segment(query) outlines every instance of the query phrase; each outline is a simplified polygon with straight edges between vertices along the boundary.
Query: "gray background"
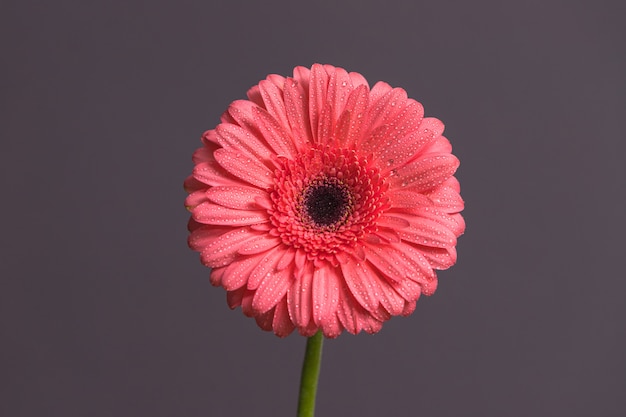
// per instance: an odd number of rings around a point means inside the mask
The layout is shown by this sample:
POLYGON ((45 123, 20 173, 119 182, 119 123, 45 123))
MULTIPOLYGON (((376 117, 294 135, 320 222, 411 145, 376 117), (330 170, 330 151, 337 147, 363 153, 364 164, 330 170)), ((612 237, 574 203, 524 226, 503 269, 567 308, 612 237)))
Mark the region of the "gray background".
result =
POLYGON ((259 330, 253 321, 227 308, 224 291, 208 285, 209 272, 188 248, 182 182, 192 169, 190 157, 203 131, 215 126, 228 104, 269 73, 289 74, 294 66, 328 62, 401 87, 425 105, 427 115, 441 118, 462 165, 458 173, 466 206, 467 233, 460 239, 458 265, 440 274, 440 286, 434 297, 421 299, 412 317, 391 319, 376 336, 343 336, 326 344, 318 402, 318 416, 626 416, 626 312, 624 271, 626 42, 624 2, 551 1, 255 2, 70 1, 36 2, 3 1, 0 16, 1 74, 1 294, 0 416, 294 416, 304 339, 295 335, 283 340, 259 330))

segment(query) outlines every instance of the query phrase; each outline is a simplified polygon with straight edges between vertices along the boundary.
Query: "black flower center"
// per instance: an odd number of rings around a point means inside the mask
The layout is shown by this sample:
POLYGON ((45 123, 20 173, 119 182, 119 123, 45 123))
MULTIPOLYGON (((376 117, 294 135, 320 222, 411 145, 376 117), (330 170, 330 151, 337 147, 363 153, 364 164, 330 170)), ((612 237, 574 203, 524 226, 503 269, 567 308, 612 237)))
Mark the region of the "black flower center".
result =
POLYGON ((338 224, 346 218, 349 213, 351 205, 351 196, 349 191, 345 185, 335 178, 325 178, 312 182, 304 193, 303 203, 303 207, 306 214, 317 226, 329 226, 338 224))

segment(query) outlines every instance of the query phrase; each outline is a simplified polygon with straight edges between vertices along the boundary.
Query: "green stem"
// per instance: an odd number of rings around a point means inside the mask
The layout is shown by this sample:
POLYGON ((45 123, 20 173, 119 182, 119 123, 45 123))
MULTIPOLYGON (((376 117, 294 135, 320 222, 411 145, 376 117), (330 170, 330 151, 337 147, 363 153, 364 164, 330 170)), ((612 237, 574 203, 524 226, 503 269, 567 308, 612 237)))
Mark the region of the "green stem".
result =
POLYGON ((298 407, 298 417, 314 417, 315 404, 318 380, 320 369, 323 340, 322 332, 318 332, 313 336, 308 338, 306 348, 305 356, 302 369, 298 407))

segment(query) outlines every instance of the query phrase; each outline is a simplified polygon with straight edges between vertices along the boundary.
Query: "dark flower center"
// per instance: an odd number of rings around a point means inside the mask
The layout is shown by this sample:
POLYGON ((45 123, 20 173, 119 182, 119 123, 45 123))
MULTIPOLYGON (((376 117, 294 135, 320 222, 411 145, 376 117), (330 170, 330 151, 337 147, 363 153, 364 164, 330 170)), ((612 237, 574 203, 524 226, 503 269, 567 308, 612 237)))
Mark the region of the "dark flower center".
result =
POLYGON ((349 191, 346 186, 335 178, 331 177, 313 181, 306 190, 303 197, 303 207, 306 214, 317 226, 327 226, 336 225, 345 219, 349 213, 351 205, 351 196, 349 191))

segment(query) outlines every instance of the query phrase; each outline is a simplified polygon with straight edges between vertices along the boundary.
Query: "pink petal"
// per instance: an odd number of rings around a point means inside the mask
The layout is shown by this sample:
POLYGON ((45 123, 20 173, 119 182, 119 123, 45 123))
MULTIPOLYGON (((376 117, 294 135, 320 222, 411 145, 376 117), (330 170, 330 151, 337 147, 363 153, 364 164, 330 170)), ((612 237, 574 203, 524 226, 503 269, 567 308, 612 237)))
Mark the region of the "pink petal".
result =
POLYGON ((356 303, 348 289, 344 287, 340 303, 337 310, 337 317, 346 330, 353 334, 357 334, 363 330, 369 333, 375 333, 382 328, 382 322, 373 317, 371 313, 365 310, 360 304, 356 303))
POLYGON ((211 270, 210 277, 210 281, 211 285, 216 286, 221 286, 225 268, 212 268, 211 270))
POLYGON ((459 193, 459 192, 451 187, 441 186, 427 192, 426 194, 433 202, 437 208, 447 213, 458 213, 464 209, 464 202, 459 193))
POLYGON ((247 288, 255 291, 265 278, 271 276, 275 273, 276 266, 282 255, 284 249, 280 247, 276 247, 264 253, 255 256, 262 256, 256 268, 253 270, 248 279, 247 288))
POLYGON ((300 152, 304 152, 306 143, 311 144, 313 140, 310 120, 309 122, 309 109, 308 100, 303 97, 308 97, 308 92, 303 87, 301 83, 293 79, 287 79, 284 89, 285 104, 287 117, 290 125, 294 143, 300 152))
POLYGON ((254 239, 245 242, 245 245, 243 245, 239 248, 238 253, 244 255, 251 255, 266 252, 282 243, 282 239, 275 237, 268 236, 267 234, 262 234, 264 235, 258 236, 254 239))
POLYGON ((454 174, 459 165, 459 161, 454 155, 448 154, 428 154, 402 167, 397 169, 397 173, 392 179, 393 185, 404 187, 409 186, 415 190, 421 192, 429 190, 440 185, 454 174))
POLYGON ((360 330, 356 316, 356 311, 358 308, 362 308, 352 295, 351 291, 345 285, 340 290, 340 301, 337 310, 337 317, 340 322, 347 331, 353 334, 357 334, 360 330))
POLYGON ((362 86, 366 87, 369 92, 369 84, 363 75, 360 74, 355 72, 350 72, 349 75, 350 78, 353 86, 355 88, 362 86))
POLYGON ((448 139, 443 136, 438 136, 432 143, 422 151, 426 154, 446 153, 448 154, 452 152, 452 147, 448 139))
POLYGON ((309 89, 310 73, 311 71, 308 67, 299 66, 294 68, 293 77, 297 82, 301 84, 304 89, 307 93, 309 89))
POLYGON ((370 94, 370 103, 374 103, 378 101, 390 91, 393 89, 388 83, 382 81, 378 81, 371 89, 370 94))
POLYGON ((254 317, 256 312, 255 311, 252 307, 252 302, 254 295, 254 291, 247 289, 246 289, 243 295, 241 303, 242 312, 248 317, 254 317))
POLYGON ((381 215, 376 222, 377 226, 382 227, 390 228, 396 230, 405 228, 410 226, 410 222, 402 217, 398 217, 391 215, 381 215))
POLYGON ((327 338, 334 338, 338 337, 341 333, 343 329, 340 322, 336 314, 324 321, 321 326, 323 334, 327 338))
POLYGON ((384 280, 379 280, 379 287, 381 291, 380 298, 382 306, 392 315, 397 315, 401 314, 405 303, 405 299, 394 289, 390 283, 384 280))
POLYGON ((383 322, 370 315, 361 313, 357 315, 358 320, 359 324, 359 328, 369 334, 374 334, 378 332, 382 329, 383 322))
POLYGON ((285 337, 292 333, 295 327, 289 316, 287 301, 286 297, 283 298, 276 306, 273 319, 272 327, 276 335, 280 337, 285 337))
POLYGON ((383 299, 385 294, 381 292, 379 285, 381 281, 379 273, 366 262, 362 263, 349 262, 351 263, 342 264, 342 272, 344 272, 344 279, 354 297, 364 309, 377 320, 383 321, 388 319, 386 310, 380 308, 381 304, 386 305, 389 300, 383 299))
POLYGON ((439 139, 443 132, 445 127, 443 123, 439 119, 431 117, 427 117, 422 120, 420 127, 420 132, 423 136, 427 136, 439 139))
POLYGON ((327 266, 315 269, 312 284, 313 319, 316 325, 321 327, 325 323, 330 322, 336 317, 336 313, 339 297, 339 280, 334 269, 327 266))
POLYGON ((330 103, 326 102, 323 106, 321 113, 319 117, 319 121, 317 131, 316 143, 323 145, 336 145, 330 140, 334 138, 332 115, 332 108, 330 103))
POLYGON ((344 110, 337 123, 337 135, 340 140, 339 145, 344 148, 352 148, 360 141, 360 137, 363 121, 365 118, 369 101, 369 92, 366 85, 360 85, 350 93, 344 110))
POLYGON ((283 76, 276 74, 271 74, 266 77, 267 80, 277 87, 282 90, 282 88, 284 84, 286 78, 283 76))
MULTIPOLYGON (((400 217, 406 218, 408 220, 413 224, 417 224, 417 223, 427 219, 436 223, 439 225, 438 230, 434 230, 434 233, 440 236, 438 240, 443 243, 448 242, 454 242, 455 245, 457 240, 452 240, 450 235, 457 237, 464 233, 465 227, 465 222, 460 214, 448 214, 435 207, 422 207, 408 210, 410 214, 406 215, 402 213, 396 214, 400 217)), ((405 231, 409 232, 415 229, 414 227, 405 231)), ((431 225, 433 223, 427 223, 431 225)))
POLYGON ((238 179, 234 178, 215 160, 210 160, 196 165, 193 170, 193 178, 202 183, 209 186, 218 186, 241 185, 238 179))
POLYGON ((256 290, 252 304, 252 307, 260 313, 264 313, 273 308, 284 298, 287 291, 291 284, 291 277, 287 270, 270 272, 268 275, 267 274, 256 290))
POLYGON ((411 227, 398 231, 401 239, 425 246, 444 248, 456 245, 456 237, 449 227, 435 220, 424 217, 415 217, 411 219, 411 227))
POLYGON ((240 185, 241 186, 220 186, 212 187, 205 191, 205 197, 212 202, 229 208, 245 210, 248 209, 258 209, 257 199, 262 199, 270 202, 269 195, 265 191, 252 187, 240 185))
POLYGON ((259 86, 260 85, 255 85, 248 90, 246 95, 250 101, 258 106, 263 107, 265 106, 261 93, 259 86))
POLYGON ((262 136, 274 151, 276 156, 283 156, 291 158, 294 158, 297 154, 291 135, 268 113, 264 110, 260 108, 255 108, 254 113, 256 117, 257 126, 262 136))
POLYGON ((274 312, 275 311, 272 310, 262 313, 255 312, 253 315, 256 322, 259 327, 263 330, 267 331, 271 331, 273 322, 274 312))
POLYGON ((205 265, 215 268, 227 265, 236 259, 238 255, 238 250, 249 241, 258 238, 259 234, 247 228, 225 229, 229 232, 224 232, 224 229, 218 228, 199 229, 192 233, 189 238, 189 244, 192 249, 201 252, 202 260, 205 265))
POLYGON ((201 189, 201 190, 190 193, 185 200, 185 206, 189 209, 193 208, 197 206, 206 201, 207 201, 206 193, 206 189, 201 189))
POLYGON ((266 142, 261 138, 263 137, 259 130, 258 117, 259 107, 251 105, 251 103, 246 101, 242 104, 235 107, 238 109, 243 109, 247 110, 252 118, 253 130, 246 129, 242 127, 232 124, 219 124, 216 129, 218 140, 223 147, 234 152, 240 152, 243 157, 254 159, 259 162, 270 160, 273 154, 266 142))
POLYGON ((398 282, 390 282, 389 285, 403 298, 408 301, 414 301, 418 299, 422 291, 422 287, 417 283, 409 279, 405 279, 398 282))
POLYGON ((334 68, 330 75, 326 99, 326 102, 329 103, 332 110, 331 117, 333 127, 339 118, 344 109, 348 97, 353 89, 350 77, 345 69, 339 68, 334 68))
POLYGON ((227 294, 227 303, 229 307, 229 308, 234 309, 237 307, 241 306, 243 298, 244 293, 246 292, 246 288, 242 286, 242 288, 232 291, 228 291, 227 294))
POLYGON ((292 265, 293 264, 296 252, 296 251, 297 250, 290 246, 284 252, 282 257, 277 265, 277 270, 281 270, 286 269, 292 265))
POLYGON ((207 185, 197 180, 192 176, 188 176, 184 181, 183 186, 185 191, 189 193, 196 192, 194 191, 202 190, 206 189, 207 185))
POLYGON ((404 308, 402 312, 402 316, 406 316, 404 317, 411 315, 414 311, 416 307, 416 301, 417 300, 409 302, 407 301, 404 308))
POLYGON ((361 265, 353 261, 352 262, 342 263, 341 266, 342 273, 346 284, 350 292, 356 301, 367 310, 371 312, 377 309, 379 302, 377 294, 378 290, 375 279, 371 280, 362 273, 361 265))
POLYGON ((433 269, 443 270, 447 269, 456 263, 456 249, 452 254, 448 249, 436 248, 428 247, 424 246, 419 249, 422 254, 426 258, 433 269))
POLYGON ((298 327, 298 331, 302 336, 306 337, 310 337, 316 334, 319 330, 319 329, 312 320, 306 326, 298 327))
POLYGON ((433 139, 424 135, 418 130, 423 116, 423 108, 420 103, 413 100, 407 100, 408 105, 396 115, 395 119, 384 124, 373 131, 370 140, 363 143, 364 149, 368 152, 372 152, 382 168, 383 166, 383 174, 403 165, 413 158, 425 146, 433 139))
POLYGON ((322 65, 314 64, 311 69, 309 85, 309 118, 314 141, 318 142, 318 128, 321 114, 325 104, 326 104, 326 96, 328 85, 328 75, 322 65))
POLYGON ((216 225, 239 226, 244 226, 259 223, 269 222, 267 211, 249 210, 240 210, 228 208, 209 202, 205 202, 194 208, 192 214, 193 218, 200 223, 216 225))
MULTIPOLYGON (((367 123, 363 131, 364 139, 369 139, 369 134, 378 128, 387 125, 395 118, 398 113, 404 109, 407 103, 407 95, 404 89, 398 88, 394 88, 375 102, 373 98, 370 94, 370 105, 367 117, 367 123)), ((357 145, 363 147, 369 151, 375 147, 368 147, 369 141, 367 140, 357 145)))
POLYGON ((205 162, 214 160, 213 155, 214 150, 216 150, 218 146, 212 145, 211 148, 206 146, 199 148, 194 152, 192 156, 192 160, 195 165, 205 162))
POLYGON ((390 201, 393 209, 409 209, 433 206, 433 202, 423 193, 418 192, 410 188, 397 189, 390 193, 390 201))
POLYGON ((236 290, 242 287, 247 287, 246 285, 248 282, 251 274, 262 260, 265 254, 254 255, 254 256, 238 258, 236 262, 233 262, 226 267, 222 280, 223 287, 228 291, 236 290))
POLYGON ((304 270, 299 270, 295 275, 295 279, 292 284, 287 293, 287 297, 289 313, 292 320, 298 329, 306 328, 311 321, 312 305, 312 284, 313 268, 309 266, 304 270))
MULTIPOLYGON (((266 80, 259 83, 260 92, 263 100, 264 106, 268 113, 270 115, 280 124, 283 129, 290 130, 290 126, 287 117, 283 93, 282 89, 271 82, 266 80)), ((283 83, 285 82, 283 78, 283 83)))
POLYGON ((222 149, 218 149, 214 154, 215 158, 223 168, 236 177, 251 184, 263 189, 268 189, 273 185, 272 177, 273 173, 264 165, 257 160, 249 157, 250 156, 239 152, 222 149))
POLYGON ((435 275, 428 262, 418 250, 406 243, 402 242, 397 244, 387 245, 367 245, 367 258, 383 275, 396 282, 401 281, 405 278, 409 278, 421 284, 427 284, 430 280, 434 279, 435 275))
POLYGON ((210 150, 214 150, 214 146, 220 144, 217 140, 217 135, 214 128, 209 130, 205 131, 201 137, 201 141, 205 147, 209 149, 210 150))
POLYGON ((396 231, 392 229, 380 228, 379 226, 379 228, 374 234, 378 237, 387 242, 393 242, 395 243, 400 242, 400 238, 396 231))

